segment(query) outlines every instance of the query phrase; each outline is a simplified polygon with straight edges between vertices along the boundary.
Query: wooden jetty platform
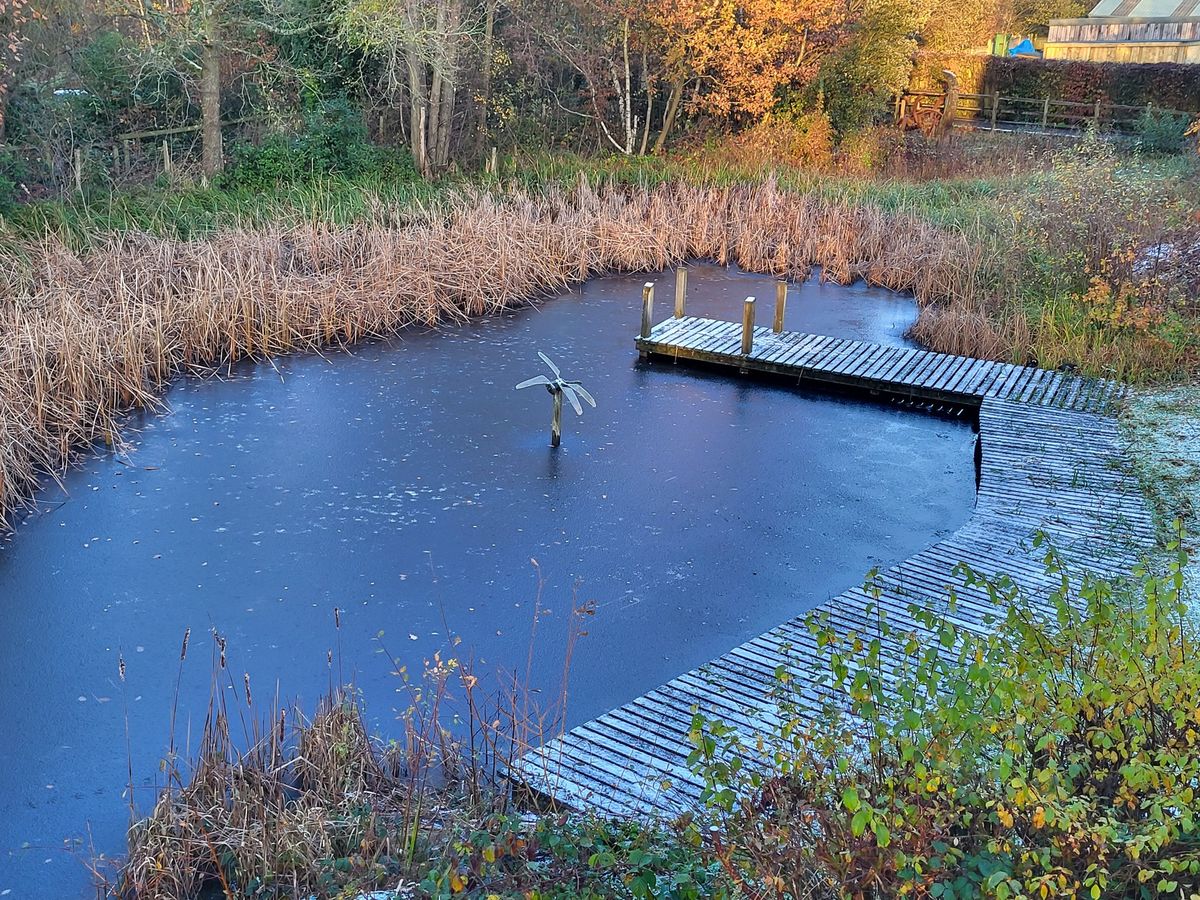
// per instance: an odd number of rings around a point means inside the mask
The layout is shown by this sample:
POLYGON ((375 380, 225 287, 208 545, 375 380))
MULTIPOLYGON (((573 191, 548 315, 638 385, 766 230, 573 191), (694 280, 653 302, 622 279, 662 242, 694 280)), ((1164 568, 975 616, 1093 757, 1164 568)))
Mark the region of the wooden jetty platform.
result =
POLYGON ((742 353, 744 324, 693 317, 666 320, 635 342, 640 353, 729 366, 741 370, 795 377, 799 380, 929 401, 979 406, 984 399, 997 398, 1063 409, 1112 412, 1119 403, 1125 389, 1121 383, 1029 367, 841 338, 793 332, 776 332, 764 326, 753 327, 750 353, 742 353))
MULTIPOLYGON (((1032 548, 1032 534, 1044 531, 1074 571, 1110 575, 1125 572, 1156 543, 1154 522, 1125 454, 1116 414, 1125 388, 1111 381, 867 342, 754 327, 752 310, 741 324, 680 315, 652 327, 645 316, 636 349, 650 358, 704 362, 743 372, 759 372, 872 393, 978 408, 981 456, 979 489, 974 513, 957 532, 881 573, 871 594, 857 586, 834 598, 797 597, 797 617, 531 751, 516 762, 512 776, 533 791, 571 807, 624 816, 672 816, 695 806, 701 785, 685 764, 692 747, 688 738, 694 710, 738 728, 753 747, 753 734, 768 729, 774 712, 766 698, 783 666, 816 712, 822 701, 815 682, 816 646, 804 619, 815 608, 844 630, 872 633, 876 609, 885 611, 890 621, 921 631, 910 615, 912 606, 946 612, 948 587, 957 590, 956 620, 965 627, 985 628, 994 608, 982 590, 965 588, 952 572, 960 562, 989 577, 1008 575, 1036 602, 1044 601, 1059 583, 1044 572, 1044 549, 1032 548)), ((865 573, 847 572, 848 583, 865 573)))

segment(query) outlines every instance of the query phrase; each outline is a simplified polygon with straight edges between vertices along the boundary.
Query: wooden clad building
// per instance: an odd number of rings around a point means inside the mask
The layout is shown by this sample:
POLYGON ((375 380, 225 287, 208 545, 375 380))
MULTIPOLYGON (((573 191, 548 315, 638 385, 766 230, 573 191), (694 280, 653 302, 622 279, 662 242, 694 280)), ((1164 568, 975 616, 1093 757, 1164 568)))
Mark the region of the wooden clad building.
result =
POLYGON ((1182 63, 1200 63, 1200 0, 1101 0, 1086 18, 1051 20, 1044 54, 1046 59, 1075 59, 1107 62, 1182 63))

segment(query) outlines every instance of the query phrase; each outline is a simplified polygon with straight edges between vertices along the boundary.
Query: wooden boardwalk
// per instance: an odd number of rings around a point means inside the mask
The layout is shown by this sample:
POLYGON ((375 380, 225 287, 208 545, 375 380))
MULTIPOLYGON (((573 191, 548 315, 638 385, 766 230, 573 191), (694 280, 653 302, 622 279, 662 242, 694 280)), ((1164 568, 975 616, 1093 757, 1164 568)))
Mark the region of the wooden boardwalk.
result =
MULTIPOLYGON (((957 588, 956 620, 965 627, 983 628, 994 608, 980 589, 965 589, 951 571, 961 562, 988 576, 1009 575, 1036 602, 1043 602, 1058 583, 1044 573, 1044 551, 1031 547, 1032 533, 1043 530, 1076 572, 1125 573, 1156 542, 1153 519, 1125 456, 1116 413, 1123 389, 1115 383, 1048 371, 842 339, 757 329, 751 355, 740 354, 741 325, 685 317, 661 323, 636 345, 646 355, 699 361, 879 393, 966 405, 979 408, 981 458, 978 500, 970 519, 954 534, 881 573, 874 596, 857 586, 832 599, 797 597, 799 616, 524 755, 512 775, 531 789, 567 805, 614 815, 674 815, 694 806, 701 786, 686 766, 693 710, 735 726, 748 737, 769 727, 774 712, 767 698, 783 665, 814 712, 825 700, 814 680, 817 648, 804 620, 813 607, 842 629, 871 633, 877 610, 884 611, 892 625, 922 630, 912 619, 910 607, 946 611, 948 586, 957 588)), ((850 571, 848 582, 864 574, 850 571)))
POLYGON ((840 338, 792 332, 773 333, 769 327, 755 327, 752 352, 744 357, 740 352, 742 324, 694 317, 667 320, 653 328, 648 337, 636 339, 637 348, 644 354, 732 366, 745 370, 794 377, 798 379, 910 398, 977 406, 986 398, 999 398, 1057 408, 1108 413, 1116 410, 1125 389, 1120 383, 1034 368, 840 338))

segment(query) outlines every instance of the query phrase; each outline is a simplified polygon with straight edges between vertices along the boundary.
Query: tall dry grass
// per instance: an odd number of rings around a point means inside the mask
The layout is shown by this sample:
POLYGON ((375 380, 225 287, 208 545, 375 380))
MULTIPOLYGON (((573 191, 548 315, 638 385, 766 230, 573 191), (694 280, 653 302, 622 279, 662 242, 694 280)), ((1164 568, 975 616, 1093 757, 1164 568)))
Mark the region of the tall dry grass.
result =
MULTIPOLYGON (((343 686, 341 653, 327 652, 329 688, 313 713, 253 690, 250 675, 233 669, 228 639, 214 628, 208 703, 195 752, 179 744, 180 733, 193 734, 179 718, 183 675, 192 643, 189 628, 181 642, 168 741, 152 806, 143 809, 131 758, 127 795, 130 817, 127 855, 114 859, 98 856, 90 864, 99 896, 116 900, 174 900, 191 897, 351 897, 370 890, 411 886, 462 852, 457 846, 471 832, 496 827, 512 817, 515 786, 506 780, 515 759, 565 732, 569 679, 575 648, 594 612, 594 604, 573 597, 558 690, 536 695, 528 689, 542 621, 544 581, 535 563, 537 578, 525 671, 501 671, 485 680, 453 655, 457 637, 412 672, 387 649, 381 633, 376 642, 394 677, 398 739, 387 741, 367 730, 363 696, 352 686, 343 686)), ((339 636, 343 612, 335 607, 332 616, 339 636)), ((127 667, 121 657, 118 675, 123 686, 127 667)))
MULTIPOLYGON (((736 262, 748 270, 796 279, 820 265, 826 277, 843 283, 860 277, 880 286, 913 292, 932 323, 943 300, 978 296, 982 254, 967 237, 910 216, 787 192, 772 181, 737 187, 596 185, 583 178, 574 189, 464 191, 438 203, 402 211, 380 208, 371 222, 339 230, 325 226, 226 232, 200 241, 179 241, 132 234, 100 239, 86 252, 74 252, 53 238, 0 252, 0 516, 31 496, 40 474, 61 472, 81 448, 98 441, 117 442, 123 412, 155 404, 165 384, 182 372, 203 371, 235 361, 352 342, 411 326, 450 323, 528 301, 601 272, 657 270, 691 257, 736 262)), ((926 328, 932 347, 989 356, 1010 353, 1009 336, 997 336, 985 309, 970 309, 974 329, 943 347, 945 329, 926 328)))

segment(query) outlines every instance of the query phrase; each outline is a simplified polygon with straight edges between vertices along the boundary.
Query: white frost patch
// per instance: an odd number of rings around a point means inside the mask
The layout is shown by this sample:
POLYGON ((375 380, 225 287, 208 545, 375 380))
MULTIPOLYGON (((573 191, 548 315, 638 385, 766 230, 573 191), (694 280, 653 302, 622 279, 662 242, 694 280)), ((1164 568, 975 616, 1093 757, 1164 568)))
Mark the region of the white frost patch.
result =
POLYGON ((1132 454, 1160 515, 1168 525, 1176 518, 1182 519, 1188 531, 1188 545, 1194 556, 1186 577, 1192 601, 1200 607, 1200 385, 1142 392, 1131 400, 1127 423, 1132 444, 1132 454))

